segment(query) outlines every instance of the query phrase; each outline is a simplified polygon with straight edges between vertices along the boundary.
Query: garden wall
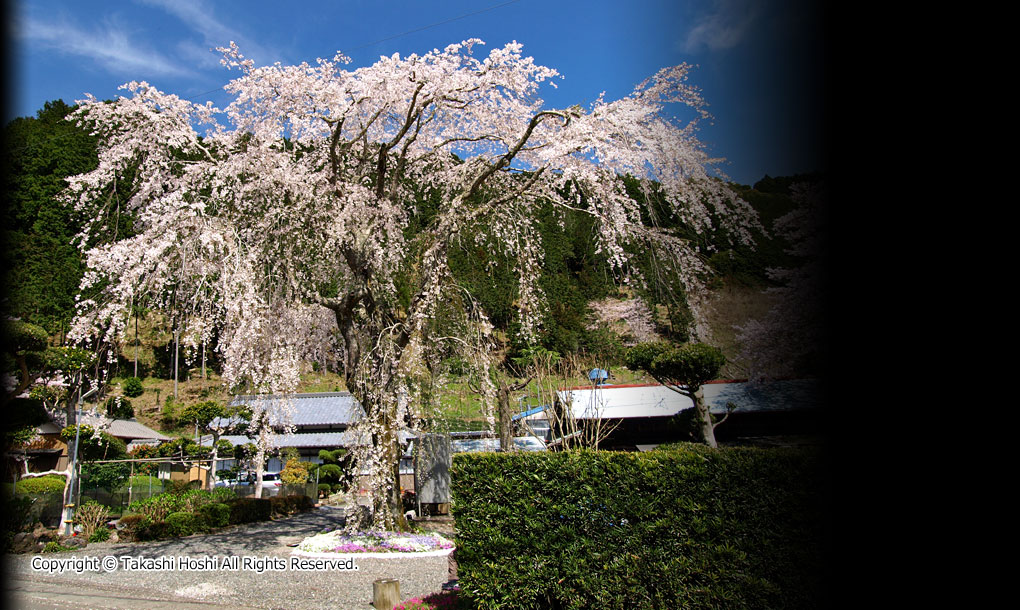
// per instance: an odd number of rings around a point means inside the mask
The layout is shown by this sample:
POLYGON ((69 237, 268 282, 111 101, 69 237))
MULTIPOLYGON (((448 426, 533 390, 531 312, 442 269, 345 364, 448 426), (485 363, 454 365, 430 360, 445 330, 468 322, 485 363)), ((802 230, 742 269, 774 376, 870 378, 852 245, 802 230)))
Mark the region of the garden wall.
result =
POLYGON ((457 454, 453 461, 452 489, 461 594, 481 609, 505 608, 810 608, 822 606, 824 479, 817 450, 733 448, 716 450, 684 444, 645 453, 594 452, 457 454))

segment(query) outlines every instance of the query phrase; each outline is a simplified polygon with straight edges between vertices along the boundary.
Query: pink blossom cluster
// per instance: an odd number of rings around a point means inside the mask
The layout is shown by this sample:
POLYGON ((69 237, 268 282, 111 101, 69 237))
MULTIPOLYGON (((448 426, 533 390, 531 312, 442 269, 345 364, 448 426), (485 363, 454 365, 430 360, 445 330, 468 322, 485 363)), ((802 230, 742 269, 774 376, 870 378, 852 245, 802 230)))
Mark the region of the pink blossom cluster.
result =
POLYGON ((429 594, 423 597, 416 597, 405 601, 395 606, 392 610, 453 610, 458 607, 458 594, 457 590, 452 590, 429 594))

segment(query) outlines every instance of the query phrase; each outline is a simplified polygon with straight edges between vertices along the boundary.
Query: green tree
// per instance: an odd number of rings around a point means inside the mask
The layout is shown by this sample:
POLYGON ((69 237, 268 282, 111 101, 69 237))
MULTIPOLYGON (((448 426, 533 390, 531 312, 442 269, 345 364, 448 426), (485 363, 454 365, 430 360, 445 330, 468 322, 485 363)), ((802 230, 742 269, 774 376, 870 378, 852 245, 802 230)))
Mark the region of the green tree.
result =
POLYGON ((4 392, 3 399, 5 403, 24 392, 35 381, 37 372, 46 366, 46 352, 48 344, 48 336, 45 329, 37 325, 14 319, 4 319, 0 328, 3 350, 3 371, 15 374, 16 383, 14 387, 4 392))
POLYGON ((7 170, 5 181, 6 204, 3 218, 6 247, 2 253, 6 299, 4 306, 6 313, 43 327, 51 334, 61 332, 74 314, 74 298, 82 273, 81 255, 71 240, 82 228, 76 211, 56 200, 56 196, 66 185, 63 178, 94 169, 98 163, 95 138, 86 131, 63 118, 75 108, 58 100, 47 102, 34 118, 16 118, 5 126, 4 166, 7 170))
POLYGON ((335 450, 320 450, 318 456, 322 463, 313 468, 312 474, 317 473, 319 482, 329 484, 333 486, 337 485, 346 488, 352 480, 350 455, 346 449, 340 448, 335 450))
POLYGON ((298 485, 306 483, 308 480, 309 471, 300 461, 298 457, 292 455, 286 462, 280 476, 283 483, 289 485, 298 485))
MULTIPOLYGON (((78 456, 81 466, 82 488, 117 490, 126 482, 130 474, 130 464, 126 462, 120 463, 106 461, 128 458, 125 442, 103 431, 98 430, 88 425, 80 425, 78 456)), ((76 426, 66 426, 61 433, 61 437, 70 445, 74 440, 76 433, 76 426)))
POLYGON ((231 446, 220 439, 223 435, 233 433, 244 433, 250 418, 250 412, 243 407, 231 406, 226 406, 216 401, 205 401, 187 406, 180 412, 179 421, 194 423, 201 432, 212 436, 211 451, 211 460, 209 470, 208 485, 209 489, 214 489, 216 481, 216 465, 221 450, 225 449, 229 451, 231 446))
POLYGON ((123 386, 124 395, 133 398, 141 396, 144 392, 144 390, 141 379, 137 377, 131 377, 126 379, 123 386))
POLYGON ((129 419, 134 417, 134 410, 130 400, 120 396, 114 396, 107 399, 104 405, 108 417, 115 419, 129 419))
POLYGON ((729 414, 719 421, 715 423, 704 400, 701 387, 707 382, 716 378, 726 361, 724 356, 719 348, 699 343, 690 343, 679 346, 660 341, 639 344, 629 350, 627 356, 627 367, 646 371, 654 378, 668 388, 690 398, 694 404, 703 441, 711 447, 717 447, 714 432, 714 428, 723 422, 729 414))

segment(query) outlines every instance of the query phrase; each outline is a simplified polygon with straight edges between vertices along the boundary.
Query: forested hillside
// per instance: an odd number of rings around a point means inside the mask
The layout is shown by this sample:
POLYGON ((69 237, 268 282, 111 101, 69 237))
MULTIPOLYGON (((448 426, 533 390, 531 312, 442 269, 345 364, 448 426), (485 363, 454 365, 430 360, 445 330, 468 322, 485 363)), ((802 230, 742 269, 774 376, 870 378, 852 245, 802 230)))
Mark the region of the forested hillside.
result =
MULTIPOLYGON (((95 140, 82 129, 62 119, 72 108, 59 100, 47 103, 34 118, 19 118, 4 126, 6 208, 4 212, 4 281, 3 314, 42 326, 57 345, 74 313, 75 293, 84 267, 74 241, 82 220, 58 199, 65 177, 94 169, 96 163, 95 140)), ((545 251, 540 284, 548 299, 539 335, 540 347, 561 354, 583 353, 608 366, 619 365, 624 347, 653 335, 682 343, 690 337, 691 319, 682 290, 668 264, 650 251, 633 250, 633 280, 625 284, 612 274, 604 256, 595 250, 591 236, 596 229, 590 215, 548 207, 542 214, 540 228, 545 251)), ((758 235, 756 248, 731 244, 731 236, 719 231, 699 236, 663 206, 651 209, 645 221, 697 241, 715 276, 712 286, 717 297, 711 317, 714 338, 731 360, 728 376, 742 376, 734 325, 766 312, 770 301, 760 291, 774 284, 766 270, 797 265, 787 252, 791 245, 773 230, 773 222, 797 207, 790 190, 794 183, 819 181, 821 176, 765 177, 753 186, 732 184, 731 189, 755 208, 767 233, 758 235)), ((519 343, 516 327, 515 260, 497 257, 493 265, 492 249, 482 242, 460 243, 451 259, 451 271, 498 329, 507 359, 530 347, 519 343)), ((174 334, 167 319, 140 309, 118 351, 116 375, 150 377, 173 378, 174 334)), ((105 207, 113 235, 92 235, 93 242, 130 235, 132 219, 121 212, 121 204, 131 195, 114 188, 106 194, 105 207)), ((217 366, 214 344, 185 352, 192 367, 201 362, 212 372, 217 366)), ((325 357, 314 365, 321 370, 339 366, 325 357)), ((412 229, 428 224, 428 206, 412 229)), ((640 189, 637 180, 627 180, 627 189, 640 189)))

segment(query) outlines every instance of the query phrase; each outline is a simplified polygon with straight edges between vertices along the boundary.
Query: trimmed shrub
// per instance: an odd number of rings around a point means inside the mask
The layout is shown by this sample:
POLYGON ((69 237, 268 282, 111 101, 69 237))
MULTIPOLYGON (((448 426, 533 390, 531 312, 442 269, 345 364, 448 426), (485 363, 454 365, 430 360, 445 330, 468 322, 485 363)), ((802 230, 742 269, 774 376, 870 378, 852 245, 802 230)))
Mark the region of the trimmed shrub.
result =
POLYGON ((149 518, 146 518, 139 522, 135 529, 135 538, 140 541, 154 540, 158 540, 172 537, 170 527, 166 521, 155 521, 149 518))
POLYGON ((825 605, 821 596, 823 476, 816 451, 777 449, 717 449, 687 444, 645 453, 575 451, 548 453, 455 454, 452 475, 452 506, 457 525, 457 563, 462 596, 478 609, 515 608, 812 608, 825 605))
POLYGON ((284 516, 291 514, 293 505, 288 499, 288 497, 275 496, 270 498, 272 509, 273 517, 284 516))
POLYGON ((212 530, 211 522, 205 513, 200 511, 192 512, 192 525, 195 532, 208 532, 212 530))
POLYGON ((118 527, 127 535, 131 537, 136 537, 137 531, 149 518, 145 515, 140 513, 124 514, 118 521, 118 527))
POLYGON ((27 478, 19 480, 15 486, 16 493, 23 494, 63 494, 66 480, 65 477, 57 475, 46 475, 46 476, 27 478))
POLYGON ((166 517, 167 534, 172 537, 181 537, 193 534, 196 530, 196 522, 194 513, 186 512, 175 512, 166 517))
POLYGON ((297 511, 302 512, 312 510, 315 508, 315 501, 310 497, 303 495, 295 495, 293 501, 297 511))
POLYGON ((135 398, 142 395, 144 393, 144 389, 141 378, 136 377, 129 377, 124 381, 123 390, 124 395, 130 398, 135 398))
POLYGON ((238 524, 271 520, 272 517, 273 507, 271 500, 267 498, 249 498, 236 498, 227 502, 227 504, 230 508, 230 524, 238 524))
POLYGON ((207 520, 210 528, 219 528, 227 526, 230 521, 230 508, 227 504, 221 503, 212 503, 201 506, 199 511, 207 520))

